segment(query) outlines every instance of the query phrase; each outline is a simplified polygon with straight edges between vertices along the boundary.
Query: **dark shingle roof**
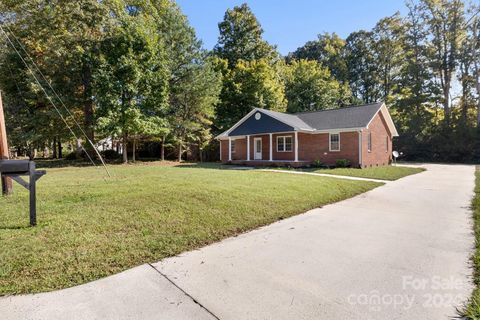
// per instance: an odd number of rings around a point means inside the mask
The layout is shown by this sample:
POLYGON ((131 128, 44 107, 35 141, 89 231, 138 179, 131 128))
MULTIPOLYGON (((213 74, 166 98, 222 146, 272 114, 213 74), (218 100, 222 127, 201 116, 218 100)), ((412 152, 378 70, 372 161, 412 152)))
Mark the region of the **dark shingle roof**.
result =
POLYGON ((310 127, 316 130, 343 129, 346 128, 357 128, 366 127, 375 114, 376 114, 381 107, 383 103, 380 102, 366 105, 346 107, 342 108, 300 113, 294 114, 297 117, 310 127))
MULTIPOLYGON (((262 109, 255 109, 251 111, 257 110, 270 116, 292 127, 296 130, 315 131, 342 129, 365 128, 384 104, 381 102, 363 105, 352 106, 341 108, 291 114, 262 109)), ((217 137, 228 136, 230 130, 226 131, 217 137)), ((391 123, 395 136, 397 135, 393 123, 391 123)))
POLYGON ((275 118, 295 128, 306 130, 311 130, 312 128, 296 115, 294 114, 290 114, 272 111, 264 109, 260 111, 275 118))

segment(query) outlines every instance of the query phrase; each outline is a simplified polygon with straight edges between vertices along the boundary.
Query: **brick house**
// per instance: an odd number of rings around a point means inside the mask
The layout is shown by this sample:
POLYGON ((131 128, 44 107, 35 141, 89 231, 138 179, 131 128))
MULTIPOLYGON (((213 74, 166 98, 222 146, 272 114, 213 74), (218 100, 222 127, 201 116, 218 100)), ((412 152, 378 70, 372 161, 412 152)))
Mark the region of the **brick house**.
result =
POLYGON ((220 142, 220 160, 225 163, 256 165, 280 165, 303 166, 308 165, 317 160, 329 165, 335 164, 337 159, 348 159, 352 166, 362 168, 389 164, 392 159, 392 138, 398 136, 397 131, 385 103, 376 103, 359 106, 353 106, 336 109, 290 114, 255 108, 228 130, 216 137, 220 142))

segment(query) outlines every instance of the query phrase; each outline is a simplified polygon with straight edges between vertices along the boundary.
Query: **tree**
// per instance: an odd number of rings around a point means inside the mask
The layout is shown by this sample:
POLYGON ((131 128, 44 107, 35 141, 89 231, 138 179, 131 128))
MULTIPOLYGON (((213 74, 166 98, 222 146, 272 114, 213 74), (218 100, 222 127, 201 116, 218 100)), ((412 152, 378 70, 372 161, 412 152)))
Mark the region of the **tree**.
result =
MULTIPOLYGON (((42 80, 42 85, 46 87, 50 95, 55 97, 55 93, 49 89, 46 82, 51 84, 71 112, 76 114, 77 121, 83 125, 83 129, 90 140, 94 140, 94 107, 91 80, 92 71, 96 65, 96 52, 98 44, 111 21, 109 13, 109 5, 104 2, 95 0, 75 1, 62 1, 60 5, 55 2, 40 0, 23 1, 8 1, 5 5, 5 10, 11 13, 12 21, 10 28, 13 34, 17 36, 25 49, 45 76, 46 81, 37 72, 37 77, 42 80), (79 109, 82 113, 76 113, 79 109)), ((78 127, 76 131, 78 136, 83 136, 78 127)), ((25 55, 26 60, 31 64, 31 62, 25 55)), ((19 48, 20 53, 24 52, 19 48)), ((57 99, 56 103, 60 103, 57 99)))
POLYGON ((467 40, 466 40, 471 63, 472 63, 472 76, 477 95, 477 129, 480 128, 480 15, 479 17, 480 9, 480 5, 470 7, 470 13, 472 16, 468 22, 469 24, 467 29, 468 33, 467 40))
POLYGON ((461 41, 464 35, 464 6, 462 1, 458 0, 422 0, 424 20, 431 33, 432 37, 430 44, 431 52, 431 67, 437 75, 439 79, 443 94, 443 105, 446 125, 450 127, 451 115, 451 108, 450 104, 451 98, 450 94, 452 82, 458 63, 458 58, 461 41))
POLYGON ((379 75, 379 68, 374 51, 375 43, 372 32, 362 31, 350 33, 346 40, 346 58, 348 70, 348 79, 354 98, 356 98, 358 102, 369 103, 378 101, 381 97, 379 75))
POLYGON ((381 84, 381 99, 384 101, 389 102, 398 80, 399 74, 404 57, 403 50, 401 42, 401 38, 405 32, 403 23, 399 13, 398 12, 394 15, 380 20, 373 29, 373 34, 375 55, 375 59, 378 66, 379 80, 381 84))
POLYGON ((221 80, 220 75, 214 69, 210 61, 202 61, 197 64, 192 64, 185 70, 185 74, 178 82, 173 95, 172 104, 172 119, 174 136, 178 146, 178 161, 182 161, 182 155, 188 142, 194 143, 199 147, 200 153, 206 145, 211 140, 210 129, 215 112, 214 108, 218 100, 218 96, 221 88, 221 80))
POLYGON ((324 67, 328 68, 335 79, 342 83, 347 81, 347 64, 344 55, 344 51, 346 43, 344 39, 340 38, 336 33, 324 33, 318 35, 317 40, 313 41, 308 41, 304 46, 300 47, 294 52, 289 54, 287 58, 288 61, 301 59, 314 60, 320 63, 324 67))
POLYGON ((246 3, 226 11, 223 21, 219 23, 220 36, 217 44, 213 50, 215 69, 222 73, 223 84, 219 103, 217 107, 215 124, 214 125, 216 133, 225 130, 236 122, 254 107, 272 109, 285 110, 286 104, 284 93, 284 87, 275 64, 279 64, 279 56, 275 48, 267 43, 262 37, 263 31, 258 21, 246 3))
POLYGON ((288 102, 287 111, 292 113, 305 111, 309 111, 336 108, 346 104, 349 98, 349 91, 348 84, 342 84, 332 77, 329 70, 323 67, 315 60, 310 61, 302 59, 302 60, 294 60, 290 65, 286 65, 284 74, 285 80, 285 94, 288 102))
POLYGON ((433 78, 432 70, 429 68, 427 30, 421 14, 421 7, 414 3, 407 3, 408 15, 403 19, 404 31, 399 39, 403 52, 403 57, 400 61, 400 69, 398 74, 397 85, 394 89, 391 108, 400 136, 397 141, 398 148, 411 158, 428 158, 429 148, 428 142, 432 133, 432 128, 435 124, 435 101, 439 93, 439 89, 433 78))
MULTIPOLYGON (((53 142, 72 138, 59 116, 46 98, 42 90, 31 73, 17 54, 15 48, 29 64, 31 69, 47 90, 52 93, 36 68, 41 70, 46 79, 55 86, 55 82, 59 81, 60 70, 66 61, 62 58, 58 58, 55 64, 52 58, 52 50, 49 46, 53 36, 58 36, 58 32, 46 33, 45 29, 50 32, 50 26, 40 25, 40 19, 25 20, 29 13, 25 13, 20 10, 33 7, 38 9, 38 15, 43 17, 50 8, 37 8, 30 2, 3 3, 2 21, 4 33, 1 38, 6 40, 0 46, 0 85, 3 90, 10 143, 15 146, 20 154, 27 154, 32 158, 35 154, 35 150, 52 146, 55 150, 57 146, 53 142), (30 57, 36 63, 34 67, 30 57)), ((73 114, 77 115, 71 103, 75 99, 63 99, 73 114)), ((67 120, 72 127, 72 119, 60 106, 60 111, 67 120)), ((69 77, 64 77, 64 88, 69 88, 69 77)), ((57 55, 63 52, 59 47, 57 55)), ((58 90, 61 97, 64 91, 58 90)))
POLYGON ((285 98, 285 91, 284 85, 280 77, 275 68, 270 65, 268 61, 264 60, 255 60, 250 62, 239 60, 234 68, 224 76, 222 92, 220 96, 221 102, 217 108, 217 114, 216 125, 219 130, 226 130, 244 116, 255 107, 278 111, 282 112, 286 110, 287 102, 285 98))
POLYGON ((469 121, 469 111, 471 108, 475 108, 475 102, 474 91, 475 93, 477 83, 475 65, 479 63, 475 60, 480 57, 475 57, 476 43, 472 33, 470 31, 466 36, 459 51, 459 69, 457 77, 459 82, 461 83, 462 93, 460 99, 461 116, 460 119, 463 126, 466 127, 469 121))
POLYGON ((220 35, 217 44, 214 49, 214 54, 223 59, 227 60, 229 68, 233 68, 239 60, 250 61, 264 59, 267 61, 272 61, 278 59, 278 54, 275 48, 262 39, 263 29, 253 13, 246 3, 227 10, 224 16, 224 20, 218 24, 220 35))
POLYGON ((128 141, 131 136, 134 140, 138 134, 152 133, 152 127, 161 125, 162 119, 158 114, 167 102, 168 82, 168 72, 165 61, 165 54, 161 40, 155 31, 155 25, 147 14, 140 13, 132 15, 121 6, 116 12, 120 23, 103 42, 101 48, 102 53, 100 66, 94 75, 95 83, 95 96, 98 102, 99 127, 107 134, 122 137, 123 149, 123 161, 127 162, 128 141))

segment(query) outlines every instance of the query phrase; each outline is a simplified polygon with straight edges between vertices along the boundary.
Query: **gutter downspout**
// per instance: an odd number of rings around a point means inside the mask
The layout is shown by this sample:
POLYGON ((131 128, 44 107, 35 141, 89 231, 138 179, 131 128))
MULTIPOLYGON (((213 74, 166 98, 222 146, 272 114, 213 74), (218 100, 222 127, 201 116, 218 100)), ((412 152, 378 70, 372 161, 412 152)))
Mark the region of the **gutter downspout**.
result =
POLYGON ((362 148, 363 150, 362 145, 362 132, 360 129, 358 132, 359 138, 358 142, 359 146, 359 167, 362 168, 362 148))

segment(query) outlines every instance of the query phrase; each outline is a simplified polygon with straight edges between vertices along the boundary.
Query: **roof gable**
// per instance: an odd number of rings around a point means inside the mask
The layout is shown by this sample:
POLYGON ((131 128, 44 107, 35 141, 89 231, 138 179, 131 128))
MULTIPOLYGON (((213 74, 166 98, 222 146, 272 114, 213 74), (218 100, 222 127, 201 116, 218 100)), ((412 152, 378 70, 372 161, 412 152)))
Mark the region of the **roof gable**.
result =
MULTIPOLYGON (((388 110, 385 104, 382 104, 382 105, 378 112, 379 113, 382 115, 384 120, 386 124, 388 129, 393 137, 398 137, 399 135, 397 130, 394 124, 389 111, 388 110)), ((367 126, 368 128, 368 126, 373 119, 372 117, 372 119, 367 126)))
POLYGON ((278 132, 293 131, 295 128, 283 122, 276 119, 270 115, 260 111, 259 109, 248 117, 241 123, 236 127, 232 127, 232 130, 227 134, 230 136, 235 136, 253 134, 278 132), (261 116, 257 116, 258 113, 261 116))

